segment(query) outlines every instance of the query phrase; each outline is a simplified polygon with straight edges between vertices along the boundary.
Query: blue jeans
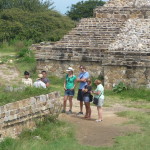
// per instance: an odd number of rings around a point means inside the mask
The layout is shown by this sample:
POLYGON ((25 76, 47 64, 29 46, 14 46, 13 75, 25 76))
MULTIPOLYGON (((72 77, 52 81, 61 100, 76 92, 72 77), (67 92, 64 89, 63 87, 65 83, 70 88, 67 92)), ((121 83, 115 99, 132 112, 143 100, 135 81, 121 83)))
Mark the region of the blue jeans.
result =
POLYGON ((74 96, 74 90, 67 89, 66 91, 65 89, 65 96, 74 96))
POLYGON ((83 99, 84 102, 90 102, 90 100, 89 96, 84 96, 83 99))

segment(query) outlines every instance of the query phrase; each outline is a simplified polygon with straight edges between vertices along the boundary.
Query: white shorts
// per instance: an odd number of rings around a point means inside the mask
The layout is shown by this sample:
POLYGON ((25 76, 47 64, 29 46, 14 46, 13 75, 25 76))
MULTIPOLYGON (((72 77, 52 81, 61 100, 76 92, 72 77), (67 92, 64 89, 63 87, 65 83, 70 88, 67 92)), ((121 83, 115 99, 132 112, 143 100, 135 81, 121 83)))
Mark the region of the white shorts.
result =
POLYGON ((102 107, 104 103, 104 99, 99 98, 97 106, 98 106, 102 107))

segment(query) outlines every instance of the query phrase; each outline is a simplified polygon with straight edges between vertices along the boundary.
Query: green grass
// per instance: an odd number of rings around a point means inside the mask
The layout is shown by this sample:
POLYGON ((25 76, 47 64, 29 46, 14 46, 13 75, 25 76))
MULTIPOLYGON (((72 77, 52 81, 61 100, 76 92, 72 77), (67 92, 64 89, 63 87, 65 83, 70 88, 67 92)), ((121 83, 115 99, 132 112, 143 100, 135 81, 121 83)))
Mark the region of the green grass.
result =
POLYGON ((51 119, 47 119, 46 118, 44 122, 39 122, 36 129, 31 131, 32 130, 26 130, 20 135, 18 139, 15 139, 7 138, 2 142, 0 144, 0 150, 52 150, 84 150, 149 150, 150 145, 149 140, 150 142, 150 116, 148 113, 134 112, 121 112, 117 114, 122 117, 127 117, 134 120, 134 121, 137 125, 141 126, 142 129, 140 133, 130 133, 125 136, 120 136, 116 138, 115 143, 112 147, 99 147, 87 146, 79 144, 75 136, 74 128, 75 129, 73 125, 69 123, 51 119))
POLYGON ((74 134, 73 125, 70 124, 65 122, 59 121, 47 120, 46 122, 40 123, 36 129, 32 131, 31 130, 27 130, 23 132, 22 133, 19 137, 19 139, 13 140, 15 139, 8 138, 4 140, 4 141, 0 143, 0 150, 51 150, 49 149, 56 150, 80 150, 97 150, 100 148, 94 148, 89 146, 85 146, 78 144, 74 134))
MULTIPOLYGON (((41 95, 41 94, 45 94, 55 91, 59 91, 62 97, 64 95, 64 91, 63 86, 64 78, 60 78, 52 76, 49 77, 49 78, 51 82, 50 83, 50 87, 49 87, 45 89, 42 88, 38 89, 40 88, 28 87, 24 89, 26 90, 15 92, 6 92, 4 87, 1 87, 0 90, 0 106, 5 104, 13 102, 24 99, 34 96, 41 95)), ((18 85, 16 86, 12 86, 15 87, 19 87, 18 85)), ((36 78, 32 79, 35 80, 35 79, 36 78)))
POLYGON ((132 89, 134 88, 123 91, 119 93, 116 93, 112 91, 108 90, 105 91, 105 95, 108 96, 117 96, 121 99, 123 100, 130 99, 133 101, 143 100, 146 101, 150 101, 150 89, 143 88, 139 88, 135 89, 137 88, 132 89))
POLYGON ((126 117, 134 120, 135 124, 137 124, 142 127, 141 133, 136 133, 128 134, 127 136, 119 137, 117 139, 116 150, 127 150, 125 149, 131 150, 135 150, 133 149, 140 150, 149 150, 150 144, 150 129, 149 131, 150 125, 150 113, 143 112, 139 112, 125 111, 126 112, 122 112, 116 113, 121 117, 126 117))
POLYGON ((15 52, 15 48, 14 45, 10 45, 9 43, 4 41, 1 45, 0 43, 0 53, 10 53, 8 54, 13 53, 15 52))
POLYGON ((44 89, 40 88, 41 89, 32 87, 27 87, 25 90, 16 92, 7 92, 3 90, 5 89, 1 88, 0 89, 0 94, 1 92, 0 97, 0 106, 5 104, 13 102, 24 99, 34 96, 37 96, 42 94, 46 94, 51 92, 55 90, 51 88, 44 89))

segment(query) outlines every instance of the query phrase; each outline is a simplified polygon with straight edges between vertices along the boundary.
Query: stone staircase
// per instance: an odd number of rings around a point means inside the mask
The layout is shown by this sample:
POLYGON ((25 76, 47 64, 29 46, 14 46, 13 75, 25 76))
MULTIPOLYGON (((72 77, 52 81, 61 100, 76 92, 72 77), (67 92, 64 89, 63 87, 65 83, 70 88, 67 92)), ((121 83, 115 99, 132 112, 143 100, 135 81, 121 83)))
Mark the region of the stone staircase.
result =
POLYGON ((82 61, 80 60, 87 61, 97 61, 101 62, 103 57, 104 57, 104 52, 106 52, 110 43, 114 42, 116 36, 120 31, 121 26, 123 25, 124 21, 119 19, 97 18, 85 18, 87 19, 82 19, 76 28, 75 28, 66 35, 59 41, 54 44, 55 45, 45 46, 39 46, 38 50, 36 52, 36 58, 44 59, 65 60, 75 60, 82 61))

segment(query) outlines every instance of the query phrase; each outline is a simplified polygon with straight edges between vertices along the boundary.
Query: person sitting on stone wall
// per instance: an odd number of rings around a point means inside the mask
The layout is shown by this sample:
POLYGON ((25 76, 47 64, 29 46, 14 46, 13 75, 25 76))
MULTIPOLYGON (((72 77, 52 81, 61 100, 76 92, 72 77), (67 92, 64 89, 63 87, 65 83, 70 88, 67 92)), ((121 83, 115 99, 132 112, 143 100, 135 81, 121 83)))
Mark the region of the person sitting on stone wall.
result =
POLYGON ((43 76, 42 80, 46 85, 46 87, 49 87, 50 85, 50 81, 47 77, 47 72, 46 71, 42 71, 41 73, 43 76))
POLYGON ((30 75, 29 72, 25 71, 24 74, 24 78, 22 78, 22 83, 27 86, 32 86, 33 83, 31 77, 30 79, 30 75))
POLYGON ((46 84, 42 81, 43 75, 42 74, 38 74, 38 78, 37 79, 33 84, 34 87, 39 88, 46 88, 46 84))

